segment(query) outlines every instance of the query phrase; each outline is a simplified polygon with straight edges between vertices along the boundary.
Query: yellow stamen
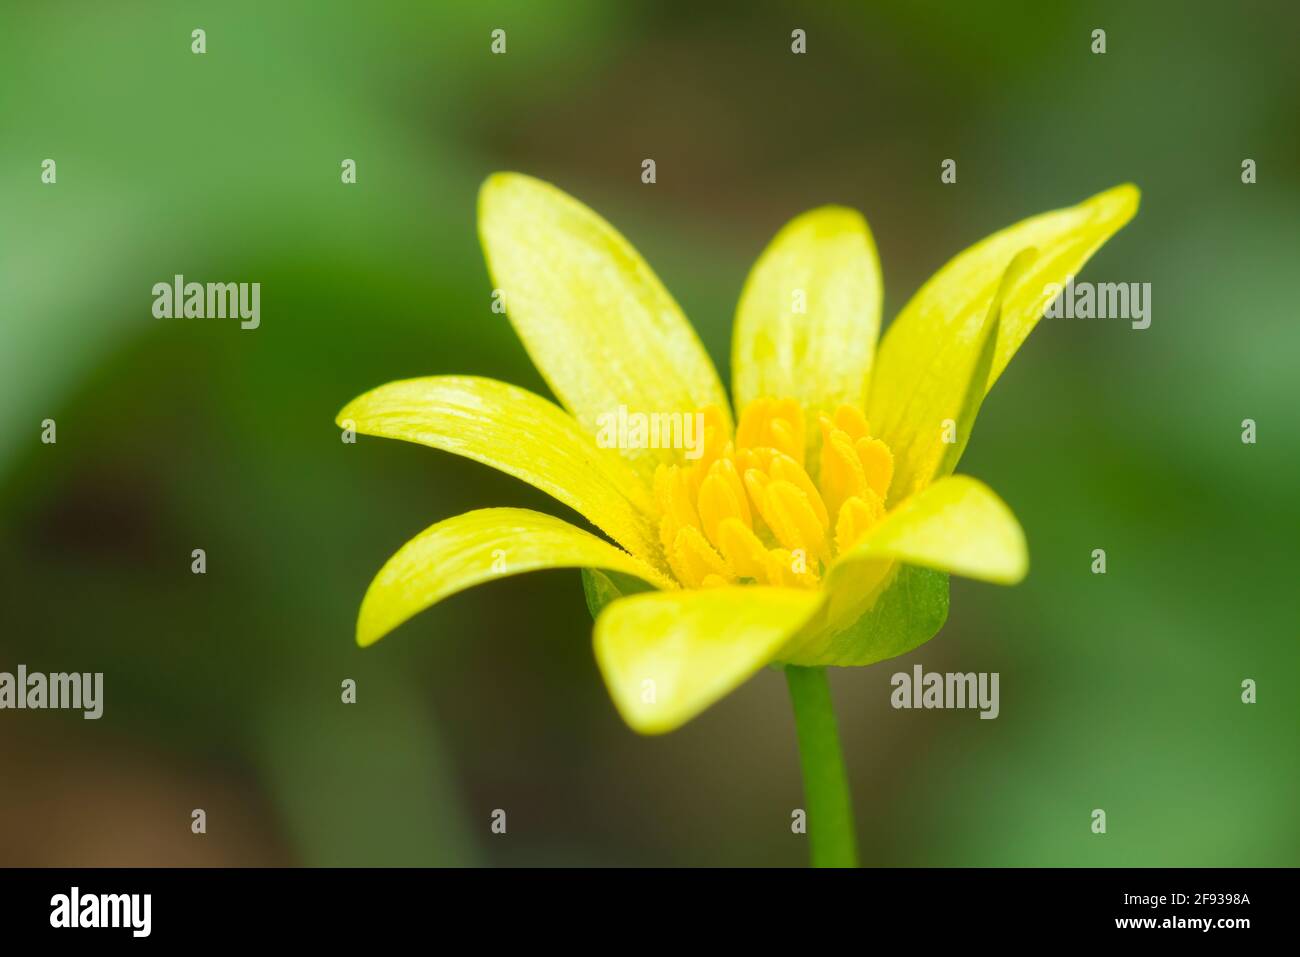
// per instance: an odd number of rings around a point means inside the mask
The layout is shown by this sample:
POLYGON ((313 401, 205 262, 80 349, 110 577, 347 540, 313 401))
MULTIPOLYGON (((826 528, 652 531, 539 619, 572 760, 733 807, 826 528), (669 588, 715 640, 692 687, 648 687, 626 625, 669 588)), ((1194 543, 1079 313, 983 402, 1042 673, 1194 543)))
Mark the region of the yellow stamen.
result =
POLYGON ((698 494, 699 488, 713 463, 728 456, 731 446, 729 432, 725 418, 720 410, 712 406, 703 410, 704 419, 702 448, 700 458, 691 463, 688 483, 692 492, 698 494))
POLYGON ((782 545, 791 550, 802 550, 808 557, 830 558, 826 552, 825 527, 819 521, 806 495, 793 483, 780 480, 770 480, 764 490, 760 513, 782 545))
POLYGON ((883 514, 883 505, 879 497, 871 489, 867 489, 863 497, 854 496, 846 500, 839 512, 836 528, 836 545, 838 554, 843 554, 852 549, 883 514))
POLYGON ((720 545, 718 526, 726 518, 740 519, 748 527, 751 523, 746 495, 733 464, 726 459, 718 459, 710 468, 709 473, 700 486, 698 497, 698 510, 703 530, 709 541, 716 545, 720 545))
POLYGON ((767 582, 768 568, 766 561, 769 552, 748 524, 742 523, 739 519, 731 518, 722 520, 719 526, 719 548, 729 564, 740 578, 749 578, 759 582, 767 582))
POLYGON ((803 414, 797 401, 790 399, 783 400, 759 399, 750 404, 742 414, 737 430, 736 443, 738 448, 770 448, 775 449, 791 457, 802 466, 804 461, 805 437, 803 414))
POLYGON ((859 495, 868 487, 867 478, 858 454, 848 433, 832 425, 831 421, 823 415, 821 422, 823 440, 820 457, 820 476, 821 486, 826 496, 826 504, 832 514, 838 514, 843 502, 853 496, 859 495))
POLYGON ((661 513, 660 538, 666 554, 670 555, 674 547, 677 533, 682 527, 699 527, 699 522, 692 496, 688 488, 688 480, 680 467, 659 465, 654 476, 654 493, 661 513))
POLYGON ((846 433, 851 439, 855 440, 867 436, 870 430, 866 419, 863 413, 855 407, 847 405, 842 405, 835 411, 834 422, 835 427, 846 433))
POLYGON ((893 454, 884 442, 873 438, 859 438, 855 444, 855 449, 864 471, 868 485, 882 500, 886 499, 894 468, 893 454))
POLYGON ((687 587, 716 587, 744 582, 790 587, 817 587, 824 567, 858 543, 884 514, 884 503, 893 474, 893 455, 884 443, 872 438, 861 410, 843 405, 830 416, 820 416, 821 436, 818 481, 814 482, 806 468, 804 413, 795 400, 758 399, 742 411, 733 441, 718 409, 705 410, 704 449, 699 459, 657 469, 653 488, 660 515, 658 531, 673 574, 687 587))
POLYGON ((699 529, 688 525, 677 532, 673 548, 668 556, 670 566, 681 582, 688 587, 701 587, 705 579, 714 574, 728 582, 734 578, 723 559, 705 539, 699 529))
POLYGON ((815 514, 819 525, 824 528, 828 526, 829 518, 826 507, 820 494, 805 470, 795 460, 785 455, 780 454, 774 456, 768 471, 773 480, 788 482, 794 485, 803 492, 815 514))

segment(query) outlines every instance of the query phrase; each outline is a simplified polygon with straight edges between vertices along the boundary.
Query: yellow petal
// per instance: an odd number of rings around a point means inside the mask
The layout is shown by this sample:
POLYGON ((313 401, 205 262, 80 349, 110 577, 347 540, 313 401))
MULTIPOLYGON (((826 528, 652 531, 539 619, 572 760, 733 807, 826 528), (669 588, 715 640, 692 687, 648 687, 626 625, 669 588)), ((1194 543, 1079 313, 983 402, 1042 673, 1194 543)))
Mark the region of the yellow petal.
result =
MULTIPOLYGON (((896 456, 897 476, 885 500, 892 503, 914 494, 939 476, 951 473, 966 446, 983 398, 999 329, 1004 298, 1038 254, 1027 248, 1014 257, 1006 269, 983 321, 936 345, 930 354, 927 368, 900 413, 892 416, 884 409, 881 421, 892 428, 893 443, 886 451, 896 456), (963 337, 968 333, 973 337, 968 341, 963 337)), ((859 440, 860 452, 867 453, 863 440, 859 440)))
POLYGON ((471 377, 432 377, 388 383, 352 401, 340 412, 336 422, 343 428, 350 422, 357 432, 410 441, 462 455, 493 467, 541 489, 575 510, 634 554, 662 567, 655 531, 647 516, 654 512, 649 489, 614 451, 598 448, 593 437, 556 405, 526 390, 495 380, 471 377))
MULTIPOLYGON (((1077 274, 1095 251, 1136 213, 1139 199, 1138 189, 1124 184, 1068 208, 1032 217, 997 233, 962 252, 941 269, 917 293, 892 324, 883 338, 872 377, 867 412, 874 433, 899 455, 908 434, 941 428, 928 411, 911 412, 916 397, 935 387, 951 368, 974 368, 973 360, 959 361, 956 354, 977 352, 982 342, 979 334, 1006 267, 1020 251, 1035 247, 1037 258, 1007 289, 985 389, 991 387, 1039 319, 1051 299, 1050 283, 1064 283, 1068 275, 1077 274)), ((895 496, 907 494, 906 483, 896 482, 895 496)))
POLYGON ((399 549, 379 571, 362 601, 357 627, 357 644, 370 645, 419 612, 453 594, 492 579, 545 568, 593 567, 626 573, 642 579, 659 588, 675 588, 674 583, 642 561, 599 538, 550 515, 523 509, 495 508, 468 512, 431 526, 399 549))
MULTIPOLYGON (((504 293, 506 313, 539 371, 560 401, 594 437, 599 426, 598 418, 626 406, 630 413, 694 413, 710 406, 726 411, 728 402, 712 362, 676 303, 637 251, 606 221, 578 201, 550 184, 520 174, 500 173, 487 178, 479 195, 479 231, 494 285, 504 293)), ((645 478, 651 476, 655 463, 681 457, 669 449, 624 450, 645 478)))
POLYGON ((968 476, 951 476, 941 479, 905 501, 872 526, 866 536, 832 568, 832 579, 842 567, 861 561, 895 560, 1000 584, 1017 584, 1025 575, 1029 564, 1024 533, 1009 507, 988 486, 968 476))
POLYGON ((751 400, 766 397, 794 397, 802 403, 809 427, 816 424, 818 411, 831 411, 844 402, 860 408, 864 403, 880 321, 882 283, 874 241, 862 216, 852 209, 827 206, 800 215, 781 230, 759 258, 748 277, 738 306, 733 337, 733 390, 737 409, 744 409, 751 400))
POLYGON ((594 640, 596 659, 615 704, 626 722, 637 732, 654 735, 675 729, 744 682, 771 659, 812 614, 822 599, 815 590, 744 586, 642 594, 618 600, 606 608, 596 622, 594 640))

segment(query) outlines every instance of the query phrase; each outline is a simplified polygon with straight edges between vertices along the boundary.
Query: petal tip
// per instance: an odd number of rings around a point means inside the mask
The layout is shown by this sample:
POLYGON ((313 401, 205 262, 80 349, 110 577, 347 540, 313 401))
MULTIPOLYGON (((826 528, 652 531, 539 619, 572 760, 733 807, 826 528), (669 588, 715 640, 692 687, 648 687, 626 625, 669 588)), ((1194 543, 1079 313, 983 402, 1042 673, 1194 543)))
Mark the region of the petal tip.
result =
POLYGON ((355 641, 358 648, 367 648, 375 644, 391 630, 391 626, 385 627, 378 624, 373 613, 373 608, 370 602, 370 593, 369 588, 358 613, 355 634, 355 641))
POLYGON ((486 177, 480 186, 478 196, 478 207, 480 218, 494 201, 507 198, 512 194, 529 191, 533 192, 557 190, 552 184, 528 174, 508 170, 493 172, 486 177))
POLYGON ((850 206, 839 204, 825 204, 806 211, 795 218, 794 222, 815 222, 829 227, 833 226, 840 229, 866 228, 866 220, 861 212, 850 206))
POLYGON ((508 187, 517 180, 522 180, 530 178, 523 174, 511 171, 503 171, 491 172, 483 181, 479 190, 480 198, 488 194, 508 187))
POLYGON ((485 227, 500 204, 506 202, 509 195, 530 178, 522 174, 509 171, 498 171, 490 174, 484 179, 479 189, 476 206, 480 237, 483 237, 485 227))
POLYGON ((356 630, 355 638, 355 642, 358 648, 367 648, 376 643, 383 636, 375 632, 375 630, 364 626, 359 623, 356 630))
POLYGON ((995 583, 1010 586, 1018 585, 1026 578, 1029 570, 1029 556, 1026 536, 1023 527, 1009 507, 1002 503, 1005 510, 1008 527, 1007 531, 1012 540, 1006 549, 1005 566, 995 580, 995 583))
POLYGON ((1118 220, 1121 225, 1131 219, 1137 212, 1140 204, 1141 190, 1134 184, 1130 182, 1120 184, 1095 196, 1087 203, 1098 205, 1104 210, 1106 217, 1118 220))
POLYGON ((678 720, 666 720, 663 716, 658 717, 638 711, 625 709, 617 699, 613 699, 617 710, 620 716, 629 729, 640 735, 648 737, 662 736, 678 729, 685 722, 678 720))
POLYGON ((808 232, 823 239, 861 237, 865 242, 870 256, 878 258, 874 239, 864 213, 855 208, 839 204, 826 204, 806 211, 790 221, 777 236, 808 232))

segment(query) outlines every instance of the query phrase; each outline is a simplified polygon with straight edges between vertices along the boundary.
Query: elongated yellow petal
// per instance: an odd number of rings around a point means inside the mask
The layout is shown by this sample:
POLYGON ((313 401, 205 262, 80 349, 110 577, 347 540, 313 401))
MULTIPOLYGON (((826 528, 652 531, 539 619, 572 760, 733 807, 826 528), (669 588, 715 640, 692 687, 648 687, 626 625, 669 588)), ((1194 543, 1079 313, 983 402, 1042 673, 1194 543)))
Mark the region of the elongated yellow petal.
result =
POLYGON ((1000 584, 1017 584, 1028 570, 1028 556, 1024 533, 1010 508, 985 484, 968 476, 946 476, 902 503, 873 526, 866 535, 836 566, 860 560, 890 559, 1000 584))
POLYGON ((702 590, 647 593, 619 600, 607 607, 596 621, 594 640, 597 662, 616 706, 628 725, 640 733, 655 734, 676 729, 742 683, 764 666, 816 610, 822 599, 815 590, 745 586, 702 590))
POLYGON ((340 412, 336 423, 345 428, 349 422, 360 433, 406 440, 466 456, 525 481, 579 512, 629 551, 662 568, 661 552, 649 515, 654 511, 648 488, 615 451, 598 448, 594 439, 560 408, 527 390, 491 379, 448 376, 390 382, 355 399, 340 412))
POLYGON ((877 251, 868 226, 859 212, 829 205, 798 216, 781 230, 756 262, 741 293, 733 335, 733 391, 738 411, 757 398, 795 398, 801 401, 810 429, 816 426, 818 412, 835 410, 840 404, 863 407, 880 323, 882 287, 877 251))
MULTIPOLYGON (((504 294, 507 315, 552 391, 594 438, 604 415, 616 415, 621 405, 631 413, 692 414, 713 405, 722 411, 729 407, 715 368, 679 307, 640 255, 612 226, 586 206, 550 184, 520 174, 502 173, 488 177, 479 195, 479 232, 494 283, 504 294)), ((652 474, 655 463, 681 457, 661 448, 624 450, 645 477, 652 474)))
POLYGON ((986 392, 986 385, 995 349, 1005 297, 1037 255, 1035 249, 1025 249, 1015 256, 1004 272, 985 319, 934 345, 923 383, 910 396, 889 448, 897 466, 887 500, 892 503, 903 499, 925 487, 937 477, 951 473, 964 450, 986 392), (963 337, 967 332, 973 337, 969 342, 963 337))
MULTIPOLYGON (((955 369, 974 368, 974 361, 962 361, 961 355, 979 351, 983 343, 979 334, 1005 270, 1017 254, 1030 247, 1038 252, 1032 263, 1005 289, 996 343, 992 353, 985 392, 993 384, 1038 321, 1053 295, 1049 284, 1064 284, 1068 275, 1077 274, 1094 252, 1136 213, 1139 197, 1137 188, 1125 184, 1095 196, 1075 206, 1032 217, 995 234, 959 254, 935 274, 908 303, 883 337, 872 378, 867 413, 874 434, 898 454, 913 433, 937 434, 943 426, 923 397, 955 369)), ((896 482, 895 497, 915 490, 915 482, 896 482)))
POLYGON ((523 509, 495 508, 469 512, 433 525, 408 542, 391 557, 372 582, 362 602, 357 627, 357 643, 363 647, 372 644, 417 613, 458 592, 496 578, 547 568, 598 568, 630 574, 660 588, 675 588, 675 584, 645 563, 592 534, 546 514, 523 509))

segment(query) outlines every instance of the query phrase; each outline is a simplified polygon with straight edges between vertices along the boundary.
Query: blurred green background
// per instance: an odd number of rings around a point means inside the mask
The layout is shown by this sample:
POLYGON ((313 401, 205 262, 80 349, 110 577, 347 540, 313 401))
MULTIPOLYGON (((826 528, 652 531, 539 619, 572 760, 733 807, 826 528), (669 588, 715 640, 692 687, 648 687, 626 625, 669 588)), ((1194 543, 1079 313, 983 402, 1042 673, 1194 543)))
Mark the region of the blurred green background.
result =
POLYGON ((705 10, 695 3, 2 3, 0 35, 0 669, 105 671, 106 714, 0 712, 0 864, 804 864, 808 848, 788 824, 802 797, 785 681, 770 669, 677 734, 636 737, 617 718, 595 668, 578 573, 546 571, 458 595, 365 652, 353 646, 354 615, 368 581, 397 546, 434 521, 486 504, 563 509, 519 482, 430 449, 368 438, 344 445, 332 417, 354 395, 393 378, 471 372, 545 390, 504 318, 495 314, 475 229, 475 190, 488 172, 511 168, 551 180, 610 218, 643 253, 681 302, 727 379, 731 314, 748 266, 784 221, 822 202, 850 203, 868 215, 883 259, 887 319, 949 256, 1003 225, 1128 180, 1143 188, 1142 211, 1086 268, 1085 280, 1152 282, 1153 323, 1044 321, 990 396, 963 465, 1009 501, 1029 535, 1033 571, 1018 589, 953 582, 951 619, 937 638, 901 660, 833 674, 866 863, 890 865, 1294 865, 1300 862, 1297 363, 1300 341, 1294 295, 1300 196, 1298 13, 1292 4, 754 4, 705 10), (262 327, 152 319, 150 286, 179 273, 195 279, 262 282, 262 327), (930 670, 999 671, 1002 716, 891 710, 889 676, 918 662, 930 670), (940 161, 958 160, 958 184, 939 184, 940 161), (190 574, 190 550, 207 549, 207 576, 190 574), (358 184, 339 184, 341 159, 357 160, 358 184), (1095 547, 1108 549, 1108 575, 1088 571, 1095 547), (1091 809, 1107 810, 1108 834, 1089 833, 1091 809), (208 834, 190 834, 190 810, 207 810, 208 834), (489 54, 489 33, 507 30, 508 54, 489 54), (494 808, 508 811, 508 835, 489 833, 494 808), (340 704, 342 679, 358 681, 358 704, 340 704), (808 54, 789 53, 793 28, 807 30, 808 54), (58 185, 40 184, 44 158, 57 159, 58 185), (1258 421, 1258 444, 1240 442, 1242 418, 1258 421), (1258 681, 1258 704, 1240 703, 1242 679, 1258 681), (1240 183, 1242 159, 1257 160, 1258 184, 1240 183), (57 419, 57 445, 39 443, 45 417, 57 419), (658 162, 658 184, 639 181, 645 157, 658 162), (202 27, 209 52, 192 55, 190 30, 202 27), (1107 54, 1089 52, 1096 27, 1107 29, 1107 54))

